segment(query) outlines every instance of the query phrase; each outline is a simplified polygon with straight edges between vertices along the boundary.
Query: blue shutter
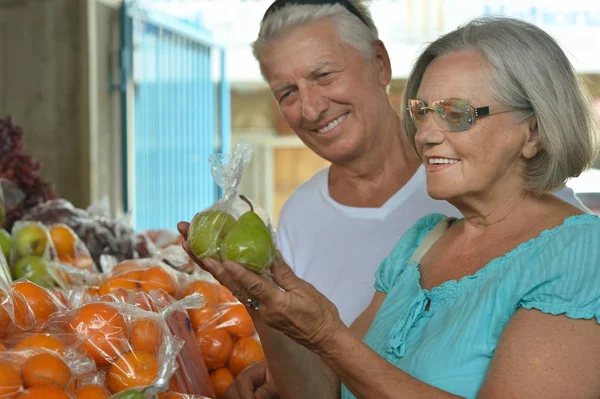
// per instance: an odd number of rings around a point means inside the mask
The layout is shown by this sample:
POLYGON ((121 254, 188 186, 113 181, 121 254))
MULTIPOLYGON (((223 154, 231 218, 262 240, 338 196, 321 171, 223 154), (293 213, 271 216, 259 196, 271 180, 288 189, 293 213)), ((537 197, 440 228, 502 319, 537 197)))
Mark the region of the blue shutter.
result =
POLYGON ((133 211, 135 230, 174 228, 178 221, 191 219, 196 212, 212 204, 218 199, 219 191, 211 176, 208 157, 211 153, 229 151, 230 135, 230 107, 229 86, 225 74, 225 49, 214 41, 209 33, 202 29, 158 12, 126 4, 123 10, 123 67, 134 89, 123 88, 124 120, 124 142, 132 156, 124 157, 124 180, 132 196, 126 196, 124 203, 133 211), (133 168, 133 181, 128 181, 127 169, 133 168), (132 134, 127 135, 126 128, 134 129, 132 134))

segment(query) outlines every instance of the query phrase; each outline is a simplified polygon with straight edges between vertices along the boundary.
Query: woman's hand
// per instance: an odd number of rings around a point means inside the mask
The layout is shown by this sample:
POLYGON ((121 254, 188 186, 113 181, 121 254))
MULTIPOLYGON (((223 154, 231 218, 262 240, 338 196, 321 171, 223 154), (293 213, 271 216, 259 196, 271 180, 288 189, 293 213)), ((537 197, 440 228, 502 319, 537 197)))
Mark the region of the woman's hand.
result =
POLYGON ((327 349, 332 339, 340 329, 345 327, 340 318, 336 307, 310 284, 298 278, 284 261, 279 252, 271 268, 273 279, 255 274, 241 265, 230 261, 219 262, 210 258, 200 260, 194 256, 187 241, 188 223, 181 221, 178 225, 179 231, 186 240, 182 245, 186 251, 197 264, 216 278, 219 282, 230 290, 243 304, 247 304, 253 299, 258 301, 258 311, 251 306, 247 307, 252 318, 282 332, 298 343, 317 353, 327 349))

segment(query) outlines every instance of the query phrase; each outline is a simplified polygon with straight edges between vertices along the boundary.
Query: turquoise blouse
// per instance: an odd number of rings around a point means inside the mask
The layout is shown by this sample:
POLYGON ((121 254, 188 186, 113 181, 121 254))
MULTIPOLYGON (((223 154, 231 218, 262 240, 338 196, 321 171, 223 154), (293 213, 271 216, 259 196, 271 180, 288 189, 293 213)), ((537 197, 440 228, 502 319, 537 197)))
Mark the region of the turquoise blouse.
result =
MULTIPOLYGON (((502 257, 494 259, 472 276, 466 276, 458 281, 450 280, 429 291, 420 287, 420 275, 417 262, 407 263, 418 246, 430 230, 446 216, 433 214, 424 217, 403 235, 391 253, 381 264, 376 275, 376 289, 387 294, 364 340, 371 347, 384 358, 417 379, 448 392, 467 398, 475 398, 482 383, 502 331, 518 308, 537 309, 545 313, 565 316, 574 319, 595 319, 600 325, 600 217, 588 214, 569 217, 560 226, 544 231, 536 238, 523 243, 502 257), (431 308, 425 310, 428 300, 431 308)), ((341 398, 355 398, 344 385, 341 398)))

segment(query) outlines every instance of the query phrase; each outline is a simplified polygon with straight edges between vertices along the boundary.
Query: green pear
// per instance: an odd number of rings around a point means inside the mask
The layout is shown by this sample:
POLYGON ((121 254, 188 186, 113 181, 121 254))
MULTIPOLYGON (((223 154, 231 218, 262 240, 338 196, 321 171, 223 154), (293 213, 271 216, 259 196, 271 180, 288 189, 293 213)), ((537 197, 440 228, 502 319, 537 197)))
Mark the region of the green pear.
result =
POLYGON ((54 281, 48 269, 48 263, 44 258, 37 256, 25 256, 18 261, 12 268, 11 272, 14 279, 25 278, 34 283, 46 288, 54 288, 54 281))
POLYGON ((7 262, 10 260, 10 255, 12 244, 12 238, 9 232, 2 228, 0 228, 0 246, 7 262))
POLYGON ((239 219, 223 240, 221 246, 221 256, 223 260, 229 260, 234 261, 243 265, 250 270, 260 274, 270 267, 275 257, 276 249, 270 231, 261 218, 255 213, 252 205, 246 197, 240 195, 240 198, 249 204, 250 210, 239 217, 239 219))
POLYGON ((48 247, 49 243, 49 235, 44 227, 43 227, 38 224, 33 223, 24 225, 17 230, 13 238, 14 247, 19 258, 31 255, 38 256, 42 256, 48 247))
POLYGON ((221 243, 223 238, 232 228, 236 222, 234 218, 228 213, 217 209, 213 209, 196 214, 190 224, 188 232, 188 242, 193 253, 200 259, 209 257, 221 260, 221 243))

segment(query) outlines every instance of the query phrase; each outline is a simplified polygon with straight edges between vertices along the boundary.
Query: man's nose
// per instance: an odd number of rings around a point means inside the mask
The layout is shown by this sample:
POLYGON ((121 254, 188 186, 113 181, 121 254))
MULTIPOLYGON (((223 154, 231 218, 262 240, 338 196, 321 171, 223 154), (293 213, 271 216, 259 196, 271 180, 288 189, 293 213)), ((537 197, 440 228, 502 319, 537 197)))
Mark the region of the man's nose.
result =
POLYGON ((301 101, 302 115, 305 120, 312 122, 318 120, 320 116, 323 112, 327 110, 328 106, 328 101, 326 97, 321 93, 319 89, 313 86, 309 85, 301 90, 301 101))

